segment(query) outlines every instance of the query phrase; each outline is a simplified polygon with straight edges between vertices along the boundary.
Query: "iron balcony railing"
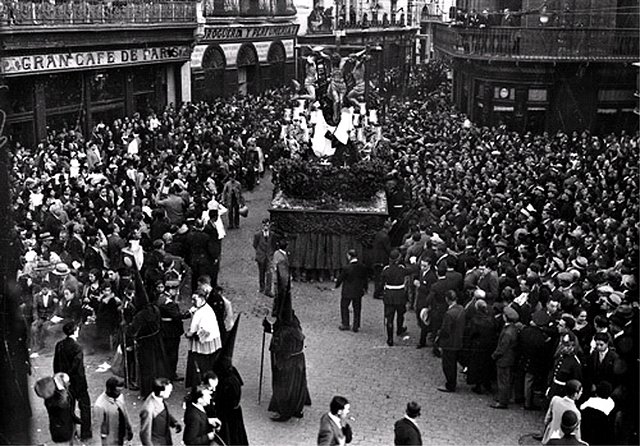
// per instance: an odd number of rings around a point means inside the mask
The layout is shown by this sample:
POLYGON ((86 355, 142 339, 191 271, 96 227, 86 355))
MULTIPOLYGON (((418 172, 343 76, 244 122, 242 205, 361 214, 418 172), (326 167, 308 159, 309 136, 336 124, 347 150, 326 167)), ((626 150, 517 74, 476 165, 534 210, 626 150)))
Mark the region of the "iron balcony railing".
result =
POLYGON ((70 1, 62 3, 52 3, 45 1, 20 1, 0 2, 0 26, 6 26, 10 27, 99 25, 104 24, 112 25, 123 24, 149 24, 172 23, 197 24, 196 5, 193 1, 152 1, 128 2, 70 1))
MULTIPOLYGON (((370 30, 403 27, 407 26, 405 19, 404 14, 400 14, 390 17, 380 12, 379 16, 373 15, 370 17, 365 13, 359 20, 355 17, 346 20, 342 17, 339 19, 337 29, 348 31, 370 30)), ((332 34, 335 28, 335 17, 316 18, 310 17, 308 20, 307 34, 332 34)))
POLYGON ((232 16, 247 17, 289 16, 295 16, 297 12, 293 0, 204 0, 203 11, 205 17, 228 17, 232 16))
POLYGON ((638 57, 640 32, 636 29, 604 28, 546 28, 497 27, 475 28, 453 27, 445 24, 435 24, 433 39, 435 49, 454 57, 461 57, 482 59, 552 61, 636 61, 638 57))

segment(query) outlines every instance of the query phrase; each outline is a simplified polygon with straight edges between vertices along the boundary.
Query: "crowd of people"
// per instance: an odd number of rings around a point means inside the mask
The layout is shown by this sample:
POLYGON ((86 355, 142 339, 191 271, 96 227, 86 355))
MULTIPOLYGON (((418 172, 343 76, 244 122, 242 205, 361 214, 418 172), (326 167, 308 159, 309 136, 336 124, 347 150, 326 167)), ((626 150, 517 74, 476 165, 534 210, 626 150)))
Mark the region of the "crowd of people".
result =
MULTIPOLYGON (((188 390, 201 384, 205 372, 214 371, 222 383, 229 382, 225 398, 234 395, 239 399, 241 378, 223 354, 234 326, 233 308, 217 282, 225 232, 239 227, 244 205, 243 192, 258 185, 269 162, 289 150, 278 141, 286 96, 280 91, 271 91, 260 96, 231 98, 208 103, 186 104, 142 117, 138 114, 110 123, 98 122, 86 136, 77 128, 53 129, 47 140, 32 148, 13 142, 12 152, 13 219, 20 244, 18 282, 21 313, 28 331, 28 341, 32 358, 57 346, 53 372, 69 374, 68 392, 73 406, 80 405, 81 439, 92 437, 91 419, 86 377, 77 369, 83 350, 106 352, 111 359, 111 372, 123 378, 128 389, 139 390, 143 398, 161 393, 159 377, 174 382, 185 380, 188 390), (177 366, 181 339, 186 336, 188 344, 187 376, 179 376, 177 366), (223 223, 222 215, 228 214, 227 224, 223 223)), ((118 420, 117 385, 107 383, 107 394, 99 406, 108 407, 118 420)), ((242 428, 227 436, 224 422, 219 433, 226 443, 247 444, 242 428)), ((57 378, 55 400, 60 402, 64 379, 57 378)), ((119 435, 116 429, 109 438, 120 441, 128 435, 119 435)))
POLYGON ((278 91, 263 95, 205 104, 186 104, 177 109, 170 107, 160 114, 142 117, 138 114, 109 124, 99 122, 88 136, 73 128, 52 131, 47 139, 36 147, 26 147, 16 143, 13 148, 14 218, 22 245, 19 279, 25 320, 32 327, 31 346, 34 352, 44 347, 44 334, 52 324, 70 320, 93 326, 97 346, 112 347, 116 341, 113 334, 129 304, 139 309, 142 302, 126 302, 128 288, 139 300, 141 292, 152 299, 171 294, 178 301, 188 304, 201 276, 209 275, 212 289, 216 291, 219 260, 225 229, 220 216, 229 213, 229 230, 239 226, 239 214, 244 204, 242 189, 251 189, 259 182, 272 151, 278 151, 276 145, 280 130, 277 119, 286 103, 278 91), (133 269, 138 271, 143 290, 135 294, 133 269))
MULTIPOLYGON (((434 355, 442 357, 446 392, 456 392, 458 363, 476 393, 490 392, 497 381, 497 409, 506 409, 513 400, 531 410, 548 407, 543 442, 548 443, 568 429, 595 445, 599 434, 609 443, 629 444, 638 441, 638 202, 637 195, 638 135, 592 135, 588 131, 537 135, 511 132, 504 127, 476 127, 451 107, 445 86, 414 91, 413 99, 390 100, 378 153, 394 165, 388 177, 400 209, 374 239, 375 297, 384 299, 388 345, 405 333, 404 315, 407 308, 414 311, 421 330, 418 347, 432 346, 434 355), (568 410, 576 414, 577 422, 564 414, 568 410)), ((242 379, 220 352, 233 343, 234 320, 230 303, 217 285, 222 243, 226 231, 220 215, 229 212, 228 230, 238 226, 243 189, 255 186, 268 163, 289 150, 278 138, 288 95, 277 91, 257 96, 170 107, 161 113, 97 124, 89 136, 71 128, 54 133, 36 148, 13 146, 14 216, 24 248, 19 279, 25 321, 31 328, 32 352, 46 347, 46 336, 62 326, 70 356, 78 355, 77 338, 120 354, 127 384, 139 387, 143 396, 161 398, 168 385, 158 377, 178 381, 176 366, 183 320, 189 318, 189 355, 185 380, 192 393, 189 419, 195 427, 212 398, 206 370, 233 381, 236 396, 242 379)), ((282 361, 277 352, 302 351, 304 336, 290 304, 290 275, 273 270, 278 284, 272 292, 266 272, 274 261, 255 257, 262 270, 260 284, 264 294, 274 294, 273 327, 272 363, 282 361)), ((281 397, 295 402, 295 410, 271 400, 279 422, 299 415, 309 400, 303 356, 284 368, 297 369, 295 396, 283 384, 281 397)), ((118 404, 120 381, 108 383, 104 404, 122 421, 118 404)), ((71 374, 69 393, 82 410, 86 391, 71 374)), ((212 440, 214 428, 202 418, 202 441, 212 440)), ((341 328, 359 329, 359 317, 350 328, 347 303, 341 328)), ((64 394, 65 378, 59 375, 52 384, 64 394)), ((125 423, 117 432, 119 441, 130 435, 125 423)), ((366 281, 359 272, 359 296, 366 292, 366 281)), ((84 422, 82 436, 91 437, 91 426, 84 422)), ((69 373, 67 366, 54 366, 55 372, 69 373)), ((167 416, 165 430, 176 424, 167 416)), ((265 241, 256 236, 256 251, 265 241)), ((267 221, 262 237, 269 237, 267 221)), ((287 245, 279 245, 284 257, 287 245)))
POLYGON ((388 343, 393 346, 393 315, 397 317, 396 335, 403 335, 404 298, 416 315, 421 331, 418 348, 433 344, 434 354, 441 357, 446 383, 441 391, 455 392, 457 363, 464 367, 468 382, 476 393, 487 392, 497 380, 497 409, 507 408, 513 397, 527 409, 549 408, 544 442, 561 435, 560 416, 554 408, 560 399, 573 408, 596 409, 597 429, 592 423, 586 440, 599 445, 593 435, 604 435, 606 444, 637 442, 638 342, 638 190, 637 186, 638 134, 593 135, 588 131, 567 133, 519 134, 503 127, 477 127, 452 109, 443 90, 419 95, 411 101, 394 101, 389 109, 385 135, 387 155, 394 161, 390 182, 399 186, 406 210, 402 215, 410 228, 393 249, 394 228, 389 224, 375 236, 373 256, 378 265, 388 264, 378 277, 374 297, 384 298, 388 343))

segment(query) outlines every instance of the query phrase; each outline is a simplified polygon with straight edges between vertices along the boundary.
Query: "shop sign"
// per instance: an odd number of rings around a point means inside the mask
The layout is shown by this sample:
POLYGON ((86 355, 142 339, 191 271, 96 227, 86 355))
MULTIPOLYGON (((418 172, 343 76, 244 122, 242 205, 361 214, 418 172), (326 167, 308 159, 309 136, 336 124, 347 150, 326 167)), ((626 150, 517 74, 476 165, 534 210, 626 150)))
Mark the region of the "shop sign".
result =
POLYGON ((298 24, 287 24, 285 25, 273 25, 251 26, 233 26, 205 27, 203 41, 246 40, 296 36, 299 26, 298 24))
POLYGON ((2 74, 9 75, 27 74, 63 70, 92 68, 140 64, 189 60, 191 50, 189 46, 170 46, 166 47, 140 48, 117 50, 109 50, 38 55, 2 57, 2 74))

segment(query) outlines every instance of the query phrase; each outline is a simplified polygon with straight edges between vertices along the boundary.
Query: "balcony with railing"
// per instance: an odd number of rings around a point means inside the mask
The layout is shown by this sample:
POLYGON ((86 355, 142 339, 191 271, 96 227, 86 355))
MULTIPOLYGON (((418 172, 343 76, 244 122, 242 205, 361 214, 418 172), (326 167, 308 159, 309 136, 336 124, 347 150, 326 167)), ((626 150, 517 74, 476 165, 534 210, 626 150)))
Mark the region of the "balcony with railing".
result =
POLYGON ((336 30, 342 30, 346 33, 358 31, 369 30, 373 31, 394 28, 403 28, 407 26, 404 13, 392 13, 383 11, 382 8, 374 9, 369 12, 364 12, 359 18, 353 11, 348 17, 344 14, 340 14, 337 25, 335 18, 332 14, 332 7, 325 11, 318 9, 313 11, 309 16, 307 20, 308 25, 307 30, 307 34, 315 35, 332 34, 336 30))
POLYGON ((281 16, 288 17, 295 16, 297 12, 293 0, 205 0, 203 4, 203 13, 205 18, 228 17, 268 17, 281 16))
POLYGON ((30 1, 18 1, 0 3, 0 28, 7 30, 25 27, 66 27, 112 25, 133 25, 140 26, 164 24, 172 24, 197 25, 195 2, 178 0, 122 2, 115 1, 111 2, 92 1, 88 0, 60 2, 30 1))
POLYGON ((624 61, 637 61, 639 52, 639 41, 640 33, 638 29, 607 28, 571 28, 541 27, 537 28, 503 27, 468 28, 436 24, 434 28, 433 40, 435 49, 454 57, 477 59, 563 62, 580 61, 624 61))

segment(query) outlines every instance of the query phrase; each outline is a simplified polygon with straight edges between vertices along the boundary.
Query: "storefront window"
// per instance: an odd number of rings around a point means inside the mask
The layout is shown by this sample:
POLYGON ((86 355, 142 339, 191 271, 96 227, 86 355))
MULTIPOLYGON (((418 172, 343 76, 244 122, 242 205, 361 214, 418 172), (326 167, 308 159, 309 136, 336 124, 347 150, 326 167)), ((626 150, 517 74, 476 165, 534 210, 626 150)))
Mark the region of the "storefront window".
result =
POLYGON ((14 114, 18 114, 32 111, 34 99, 33 97, 34 85, 33 78, 28 77, 7 81, 7 99, 9 106, 9 113, 14 114))
POLYGON ((45 76, 45 98, 47 109, 73 105, 77 105, 81 104, 83 87, 81 74, 77 72, 71 72, 63 74, 58 74, 45 76))
POLYGON ((33 119, 25 122, 8 123, 7 128, 7 136, 12 143, 18 142, 24 145, 28 146, 33 144, 34 126, 33 119))
POLYGON ((124 103, 117 103, 104 110, 96 110, 92 111, 92 121, 94 125, 100 122, 110 125, 117 119, 121 119, 125 114, 124 103))
POLYGON ((155 109, 155 93, 150 93, 134 94, 134 107, 135 111, 140 113, 144 115, 150 112, 155 109))
POLYGON ((71 113, 49 114, 47 116, 47 125, 48 129, 54 129, 58 131, 73 129, 80 130, 82 129, 82 117, 81 112, 69 112, 71 113))
POLYGON ((140 67, 132 71, 131 75, 133 79, 133 87, 134 93, 149 92, 155 91, 156 73, 156 68, 152 67, 140 67))
POLYGON ((122 70, 109 70, 105 71, 97 71, 90 74, 91 92, 91 98, 92 102, 96 102, 116 99, 120 99, 124 97, 124 76, 122 70))

